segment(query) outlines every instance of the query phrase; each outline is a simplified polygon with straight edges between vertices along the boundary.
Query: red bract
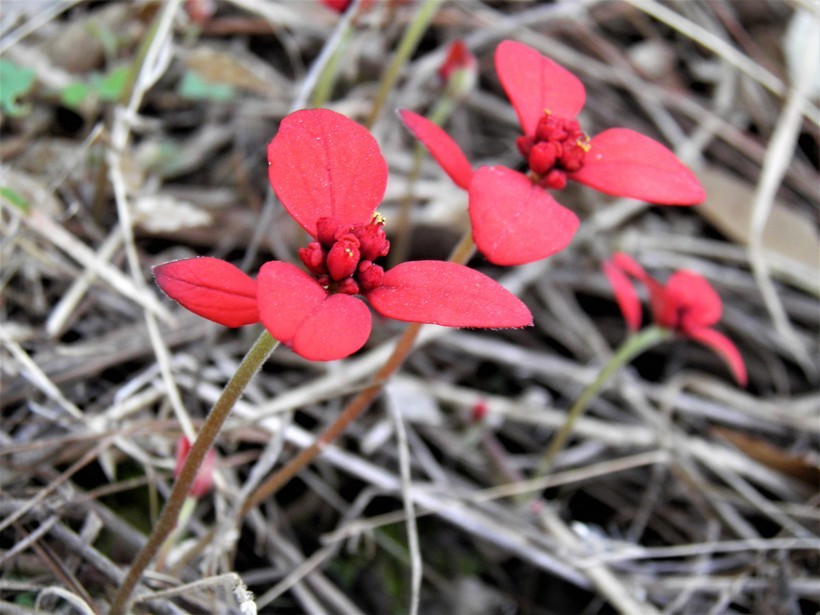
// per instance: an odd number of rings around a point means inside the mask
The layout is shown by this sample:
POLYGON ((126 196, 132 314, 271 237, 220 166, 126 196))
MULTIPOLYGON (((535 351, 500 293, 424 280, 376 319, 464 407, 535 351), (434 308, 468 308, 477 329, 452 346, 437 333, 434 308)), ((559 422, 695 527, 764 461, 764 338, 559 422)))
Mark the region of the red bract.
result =
MULTIPOLYGON (((590 139, 575 119, 585 103, 584 85, 572 73, 524 44, 505 40, 495 50, 495 65, 501 82, 518 116, 523 132, 516 143, 528 166, 527 181, 542 188, 562 189, 570 179, 612 195, 632 198, 660 204, 692 205, 703 201, 705 194, 698 180, 669 149, 654 140, 628 129, 618 128, 607 130, 590 139)), ((426 146, 456 184, 470 192, 470 212, 477 247, 493 262, 506 265, 530 262, 553 254, 569 243, 577 227, 577 218, 559 205, 547 193, 525 191, 519 173, 500 167, 481 168, 475 174, 460 149, 445 133, 420 116, 404 111, 401 116, 406 125, 426 146), (534 234, 547 234, 540 244, 534 234)))
POLYGON ((533 323, 527 306, 492 279, 462 265, 437 261, 415 261, 401 264, 386 272, 375 262, 390 251, 383 220, 375 211, 386 188, 387 166, 375 140, 366 129, 336 112, 319 109, 298 111, 285 118, 268 148, 269 179, 285 208, 313 239, 298 254, 307 272, 290 263, 272 261, 262 265, 256 282, 228 263, 213 258, 197 258, 172 262, 155 268, 156 281, 166 293, 191 311, 224 325, 237 326, 261 320, 272 336, 310 360, 342 359, 361 348, 369 336, 372 318, 361 294, 380 315, 399 320, 459 327, 494 328, 524 327, 533 323))
MULTIPOLYGON (((209 449, 202 464, 199 469, 190 489, 190 495, 194 497, 200 497, 208 493, 212 487, 213 483, 213 476, 215 465, 215 450, 209 449)), ((176 478, 181 471, 183 465, 191 449, 191 445, 186 436, 180 436, 177 445, 175 470, 174 474, 176 478)))
POLYGON ((641 322, 641 304, 631 278, 641 281, 649 290, 651 313, 656 324, 708 346, 721 356, 729 367, 738 383, 745 387, 747 381, 747 373, 742 357, 734 344, 726 337, 712 328, 721 318, 722 304, 720 297, 706 279, 694 272, 683 270, 674 273, 665 285, 652 278, 634 259, 623 253, 616 253, 611 260, 604 263, 604 272, 612 285, 617 302, 630 329, 637 330, 641 322))

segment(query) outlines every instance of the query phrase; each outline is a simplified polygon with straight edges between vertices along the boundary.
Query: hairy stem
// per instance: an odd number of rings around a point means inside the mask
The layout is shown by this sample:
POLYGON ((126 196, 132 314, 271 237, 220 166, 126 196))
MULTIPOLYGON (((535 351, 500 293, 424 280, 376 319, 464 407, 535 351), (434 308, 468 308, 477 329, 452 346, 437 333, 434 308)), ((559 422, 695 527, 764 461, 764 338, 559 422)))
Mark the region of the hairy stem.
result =
POLYGON ((141 576, 167 538, 176 526, 178 516, 206 454, 212 446, 231 410, 249 383, 279 343, 265 330, 250 349, 225 387, 206 419, 199 434, 194 442, 177 478, 160 516, 148 540, 134 561, 112 603, 109 615, 125 615, 128 609, 129 600, 141 576))
POLYGON ((673 334, 669 330, 655 326, 651 326, 628 338, 621 346, 607 364, 603 367, 594 381, 588 385, 569 410, 566 420, 554 437, 547 451, 541 460, 534 477, 539 478, 548 474, 557 455, 564 446, 572 432, 574 425, 590 403, 597 395, 601 389, 615 372, 651 347, 670 338, 673 334))

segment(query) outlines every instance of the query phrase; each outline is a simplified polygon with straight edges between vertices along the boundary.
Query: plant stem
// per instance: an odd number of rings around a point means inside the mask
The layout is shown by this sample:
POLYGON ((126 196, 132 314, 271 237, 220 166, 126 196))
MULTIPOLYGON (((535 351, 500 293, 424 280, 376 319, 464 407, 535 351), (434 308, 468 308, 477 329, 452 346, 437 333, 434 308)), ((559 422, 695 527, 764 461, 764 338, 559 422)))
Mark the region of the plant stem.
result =
POLYGON ((673 334, 670 330, 655 326, 651 326, 627 338, 607 364, 603 367, 594 381, 590 383, 577 399, 568 412, 566 420, 551 442, 535 473, 534 478, 542 478, 548 474, 557 455, 563 447, 571 434, 574 425, 590 403, 597 395, 603 386, 616 371, 652 346, 671 338, 673 334))
POLYGON ((425 0, 406 29, 395 54, 382 79, 370 114, 365 125, 369 130, 375 124, 390 92, 397 79, 402 68, 416 48, 442 0, 425 0))
POLYGON ((279 344, 266 330, 260 336, 248 352, 227 384, 206 419, 199 434, 193 444, 177 478, 160 516, 148 540, 132 564, 112 603, 109 615, 126 615, 130 597, 143 572, 175 527, 179 513, 188 495, 197 473, 208 451, 212 446, 231 410, 250 381, 279 344))
MULTIPOLYGON (((325 446, 334 441, 370 404, 381 391, 389 377, 400 367, 412 349, 422 325, 421 323, 411 323, 405 330, 396 345, 393 352, 386 362, 373 377, 371 383, 354 397, 342 411, 337 419, 308 447, 303 450, 257 488, 255 492, 244 502, 237 517, 241 519, 260 503, 275 493, 308 464, 316 458, 325 446)), ((469 260, 475 247, 469 231, 456 247, 450 257, 449 261, 464 264, 469 260)))

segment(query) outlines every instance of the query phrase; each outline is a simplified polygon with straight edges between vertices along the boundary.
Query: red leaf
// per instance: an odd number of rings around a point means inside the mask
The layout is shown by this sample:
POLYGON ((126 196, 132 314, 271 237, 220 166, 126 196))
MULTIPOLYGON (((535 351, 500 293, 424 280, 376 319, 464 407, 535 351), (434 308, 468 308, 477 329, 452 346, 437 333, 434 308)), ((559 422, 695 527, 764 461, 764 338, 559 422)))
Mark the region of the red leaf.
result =
POLYGON ((637 331, 640 327, 642 316, 641 303, 634 285, 624 271, 618 267, 614 260, 604 262, 603 266, 603 270, 611 285, 618 305, 630 330, 637 331))
POLYGON ((259 318, 256 299, 256 282, 237 267, 225 261, 210 257, 200 257, 174 261, 153 267, 154 278, 164 293, 190 311, 200 316, 228 327, 237 327, 258 322, 259 318))
POLYGON ((493 263, 501 265, 518 265, 546 258, 567 246, 576 232, 579 222, 576 215, 556 202, 545 190, 534 184, 522 174, 501 166, 478 168, 469 189, 469 212, 472 224, 473 237, 479 250, 493 263))
POLYGON ((539 119, 548 111, 558 116, 574 119, 584 105, 586 96, 584 86, 574 74, 522 43, 508 40, 500 43, 495 52, 496 71, 511 103, 516 111, 524 133, 530 136, 534 134, 539 119))
POLYGON ((693 330, 688 332, 688 337, 696 341, 705 345, 713 350, 725 361, 739 385, 746 387, 748 380, 747 371, 742 357, 737 348, 728 338, 714 329, 706 328, 693 330))
POLYGON ((386 272, 383 279, 383 285, 367 293, 367 297, 374 309, 384 316, 404 321, 419 322, 456 327, 495 328, 516 328, 532 325, 532 314, 523 302, 492 279, 470 268, 450 262, 434 261, 412 261, 401 264, 386 272))
POLYGON ((713 325, 720 320, 722 312, 722 302, 720 297, 708 281, 697 273, 683 270, 675 273, 669 278, 665 286, 665 292, 672 309, 678 314, 679 320, 677 325, 680 330, 685 333, 713 325))
POLYGON ((368 339, 371 327, 370 313, 362 301, 350 295, 330 295, 313 277, 288 263, 270 261, 260 268, 258 280, 258 296, 261 319, 265 327, 275 339, 293 348, 296 353, 309 360, 326 361, 344 358, 360 349, 368 339))
POLYGON ((342 294, 335 294, 330 296, 312 311, 299 328, 292 342, 293 350, 308 360, 329 361, 345 358, 362 348, 369 337, 371 330, 371 314, 366 304, 354 296, 342 294))
POLYGON ((400 110, 399 114, 406 127, 425 145, 433 157, 456 185, 467 191, 473 175, 473 168, 463 152, 453 139, 441 128, 429 120, 409 110, 400 110))
POLYGON ((325 109, 300 110, 284 118, 275 137, 268 146, 269 176, 272 187, 290 214, 307 232, 316 238, 316 224, 319 218, 330 217, 342 224, 367 224, 385 192, 388 171, 386 163, 374 138, 366 129, 343 115, 325 109))
POLYGON ((630 256, 628 254, 621 252, 616 252, 610 261, 618 268, 628 275, 633 277, 645 283, 649 277, 645 270, 630 256))
POLYGON ((568 176, 572 179, 608 194, 636 199, 652 203, 670 205, 693 205, 705 200, 705 192, 695 175, 677 158, 673 152, 655 140, 629 129, 615 128, 603 132, 593 138, 581 169, 568 176))

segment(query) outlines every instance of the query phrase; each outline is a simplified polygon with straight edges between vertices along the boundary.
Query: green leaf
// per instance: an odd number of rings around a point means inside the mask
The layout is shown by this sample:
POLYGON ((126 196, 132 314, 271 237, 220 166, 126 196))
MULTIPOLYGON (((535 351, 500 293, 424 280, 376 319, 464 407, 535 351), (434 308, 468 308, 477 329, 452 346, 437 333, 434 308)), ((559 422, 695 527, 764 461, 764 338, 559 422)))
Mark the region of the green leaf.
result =
POLYGON ((19 209, 22 213, 27 214, 30 212, 31 206, 29 202, 21 195, 12 189, 2 186, 0 186, 0 198, 4 199, 12 205, 19 209))
POLYGON ((132 68, 128 65, 117 68, 103 77, 95 76, 92 82, 95 89, 101 101, 113 102, 120 100, 124 88, 128 80, 129 73, 132 68))
POLYGON ((181 97, 190 100, 199 100, 226 101, 232 99, 235 93, 233 88, 229 85, 212 82, 205 79, 195 72, 189 70, 184 75, 178 87, 178 92, 181 97))
POLYGON ((90 93, 90 88, 87 84, 80 82, 75 82, 64 88, 60 93, 61 102, 64 106, 75 110, 79 108, 90 93))
POLYGON ((5 59, 0 59, 0 110, 13 117, 20 117, 30 112, 30 105, 18 105, 17 99, 30 91, 35 79, 35 71, 28 68, 23 68, 5 59))

